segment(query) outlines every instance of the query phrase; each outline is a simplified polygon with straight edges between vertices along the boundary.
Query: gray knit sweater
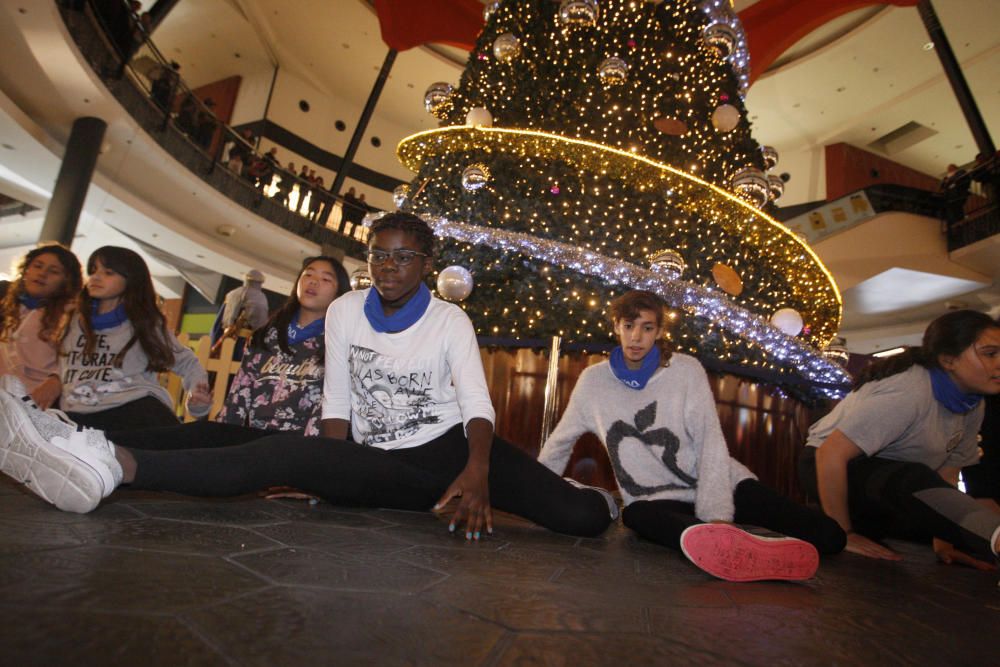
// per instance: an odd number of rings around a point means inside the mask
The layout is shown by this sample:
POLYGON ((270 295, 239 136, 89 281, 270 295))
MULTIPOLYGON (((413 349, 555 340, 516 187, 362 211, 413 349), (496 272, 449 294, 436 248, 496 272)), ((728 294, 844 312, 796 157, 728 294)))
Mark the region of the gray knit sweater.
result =
MULTIPOLYGON (((169 407, 173 407, 169 393, 159 384, 156 372, 147 370, 149 360, 138 341, 126 353, 119 368, 116 364, 116 359, 133 335, 133 327, 129 321, 108 329, 97 332, 97 345, 94 353, 84 353, 85 339, 78 317, 74 317, 63 341, 59 367, 63 385, 61 408, 68 412, 92 413, 110 409, 149 396, 155 397, 169 407)), ((171 370, 182 378, 184 388, 189 391, 200 382, 207 382, 207 373, 192 351, 182 345, 172 334, 168 334, 176 360, 171 370)), ((191 411, 194 416, 202 415, 191 411)))
POLYGON ((733 521, 733 491, 739 482, 755 476, 744 466, 730 457, 720 426, 715 401, 702 366, 694 357, 674 353, 668 367, 658 369, 642 390, 629 388, 614 376, 607 361, 585 369, 576 384, 565 412, 540 452, 539 461, 558 474, 563 474, 576 440, 586 431, 595 434, 606 447, 626 505, 637 500, 670 499, 694 504, 696 516, 703 521, 733 521))

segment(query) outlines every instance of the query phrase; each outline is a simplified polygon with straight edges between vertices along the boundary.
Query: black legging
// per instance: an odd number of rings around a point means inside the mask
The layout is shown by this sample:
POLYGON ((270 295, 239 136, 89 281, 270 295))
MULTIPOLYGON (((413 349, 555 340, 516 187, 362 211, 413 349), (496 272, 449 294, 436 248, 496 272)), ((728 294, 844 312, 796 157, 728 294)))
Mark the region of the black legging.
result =
POLYGON ((181 422, 170 408, 153 396, 147 396, 118 406, 97 412, 89 413, 68 412, 67 415, 75 422, 84 427, 107 431, 125 431, 139 429, 176 426, 181 422))
MULTIPOLYGON (((846 535, 837 522, 822 513, 794 502, 755 480, 747 479, 738 484, 733 494, 735 523, 758 526, 809 542, 822 554, 833 554, 841 552, 846 544, 846 535)), ((632 502, 623 510, 623 523, 644 538, 674 549, 680 549, 680 535, 686 528, 703 522, 694 516, 694 504, 664 499, 632 502)))
MULTIPOLYGON (((859 456, 849 461, 847 468, 848 507, 853 529, 858 533, 874 539, 887 537, 926 542, 936 537, 968 551, 984 555, 992 554, 989 541, 992 531, 1000 521, 993 513, 950 485, 935 471, 923 464, 873 457, 859 456), (964 528, 943 513, 954 510, 955 503, 968 520, 967 525, 978 529, 978 534, 964 528)), ((819 499, 816 468, 816 447, 805 447, 799 459, 799 474, 803 488, 810 497, 819 499)))
MULTIPOLYGON (((340 440, 269 431, 211 422, 198 422, 174 427, 107 433, 109 441, 131 450, 138 464, 133 488, 178 492, 188 495, 222 497, 245 494, 274 486, 290 486, 337 504, 420 510, 429 510, 466 465, 469 448, 461 424, 422 446, 388 451, 340 440)), ((592 490, 576 488, 506 441, 495 436, 491 450, 489 478, 490 505, 500 510, 516 514, 554 531, 579 536, 596 536, 606 529, 611 519, 604 497, 592 490)))

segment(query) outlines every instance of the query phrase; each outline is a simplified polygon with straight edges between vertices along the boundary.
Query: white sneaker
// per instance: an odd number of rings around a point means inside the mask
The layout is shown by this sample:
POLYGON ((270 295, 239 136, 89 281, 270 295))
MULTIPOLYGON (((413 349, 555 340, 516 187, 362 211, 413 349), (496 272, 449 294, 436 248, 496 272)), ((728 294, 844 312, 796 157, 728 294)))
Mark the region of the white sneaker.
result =
POLYGON ((619 508, 616 500, 610 492, 601 487, 587 485, 568 477, 563 479, 576 487, 582 489, 588 489, 598 492, 604 499, 608 506, 610 516, 612 521, 618 520, 620 513, 619 508))
POLYGON ((19 377, 11 374, 0 376, 0 389, 1 389, 22 400, 31 400, 25 386, 19 377))
POLYGON ((102 498, 110 494, 122 480, 122 469, 114 455, 113 447, 101 431, 89 430, 79 431, 42 411, 30 407, 5 391, 0 392, 0 471, 26 485, 32 492, 64 511, 86 513, 96 508, 102 498))
POLYGON ((24 403, 30 410, 43 412, 47 414, 55 417, 75 429, 77 428, 77 424, 63 411, 53 408, 48 409, 43 411, 35 402, 18 376, 10 375, 4 375, 0 377, 0 389, 7 392, 24 403))

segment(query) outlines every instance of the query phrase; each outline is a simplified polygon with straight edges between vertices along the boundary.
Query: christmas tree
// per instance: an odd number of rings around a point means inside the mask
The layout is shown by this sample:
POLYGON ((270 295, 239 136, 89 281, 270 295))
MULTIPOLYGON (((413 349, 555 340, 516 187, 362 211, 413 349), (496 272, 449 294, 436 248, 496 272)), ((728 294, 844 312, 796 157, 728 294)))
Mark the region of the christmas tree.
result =
POLYGON ((673 335, 680 348, 704 358, 795 375, 826 382, 844 381, 839 371, 816 354, 836 334, 842 306, 831 276, 804 243, 759 209, 780 193, 780 179, 764 175, 777 155, 754 142, 742 99, 747 73, 745 46, 737 19, 726 4, 619 0, 510 0, 489 5, 487 20, 457 87, 442 83, 431 85, 426 96, 427 109, 442 119, 441 128, 406 138, 398 148, 399 159, 418 174, 396 199, 400 206, 434 221, 443 240, 441 265, 465 266, 476 280, 473 294, 462 303, 481 335, 524 339, 558 335, 571 342, 606 342, 612 339, 604 308, 611 298, 632 287, 655 289, 683 316, 673 335), (766 323, 778 312, 802 320, 797 339, 791 340, 766 323))

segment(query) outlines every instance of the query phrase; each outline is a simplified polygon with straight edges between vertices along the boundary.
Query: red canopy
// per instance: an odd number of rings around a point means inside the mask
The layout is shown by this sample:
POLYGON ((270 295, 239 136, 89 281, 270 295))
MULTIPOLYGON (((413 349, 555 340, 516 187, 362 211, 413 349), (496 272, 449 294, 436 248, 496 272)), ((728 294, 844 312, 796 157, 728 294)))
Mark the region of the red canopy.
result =
MULTIPOLYGON (((750 52, 751 83, 773 63, 780 55, 797 41, 825 23, 846 13, 875 4, 887 4, 899 6, 915 6, 919 0, 761 0, 740 13, 750 52)), ((399 52, 426 43, 444 43, 471 51, 483 24, 483 5, 476 0, 375 0, 375 8, 379 18, 383 42, 399 52)))

